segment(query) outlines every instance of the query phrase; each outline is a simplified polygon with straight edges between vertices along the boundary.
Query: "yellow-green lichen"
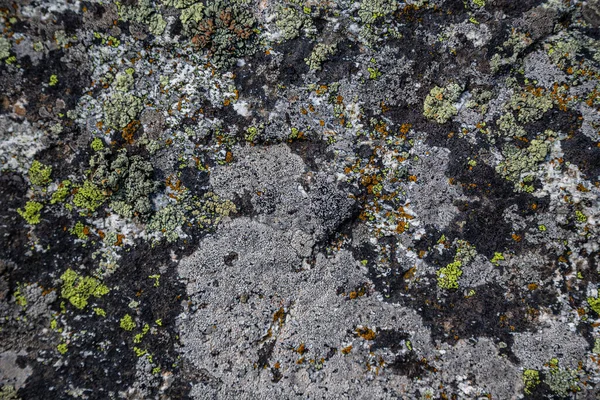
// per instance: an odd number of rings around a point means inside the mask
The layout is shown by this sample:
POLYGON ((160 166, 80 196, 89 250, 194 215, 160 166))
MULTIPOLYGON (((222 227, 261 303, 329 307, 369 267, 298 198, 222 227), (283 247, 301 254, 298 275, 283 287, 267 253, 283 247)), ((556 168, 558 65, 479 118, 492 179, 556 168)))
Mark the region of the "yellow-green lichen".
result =
POLYGON ((34 160, 28 172, 28 176, 30 181, 33 185, 40 186, 46 186, 51 181, 50 178, 52 171, 52 166, 47 166, 43 164, 36 160, 34 160))
POLYGON ((456 260, 445 267, 441 268, 436 272, 437 276, 437 283, 440 288, 447 289, 459 289, 458 280, 463 273, 460 267, 462 266, 461 261, 456 260))
POLYGON ((18 208, 17 211, 19 215, 25 219, 27 223, 32 225, 40 223, 41 211, 43 207, 41 203, 34 201, 29 201, 25 204, 24 209, 18 208))
POLYGON ((88 180, 86 180, 83 185, 83 186, 76 188, 76 192, 73 198, 73 203, 78 207, 86 209, 93 212, 105 202, 106 197, 97 185, 88 180))
POLYGON ((588 297, 586 300, 591 309, 597 314, 600 315, 600 298, 588 297))
POLYGON ((89 232, 89 228, 88 228, 80 221, 78 221, 75 225, 74 227, 69 230, 70 233, 76 236, 81 240, 87 240, 89 232))
POLYGON ((131 94, 116 91, 110 99, 105 102, 103 109, 106 123, 109 127, 120 130, 126 127, 130 122, 134 120, 143 108, 142 99, 131 94))
POLYGON ((523 373, 522 377, 524 386, 524 394, 531 394, 533 389, 540 383, 540 376, 539 371, 531 369, 526 369, 523 373))
POLYGON ((71 191, 71 181, 69 180, 64 180, 58 185, 57 189, 53 193, 51 197, 50 204, 55 204, 61 202, 62 202, 70 195, 71 191))
POLYGON ((133 330, 136 326, 136 324, 132 317, 128 314, 127 314, 121 318, 120 323, 120 327, 125 330, 129 331, 133 330))
POLYGON ((68 347, 66 343, 62 343, 57 346, 57 350, 60 354, 64 355, 68 351, 68 347))
POLYGON ((92 150, 96 151, 96 152, 104 149, 104 142, 99 138, 93 138, 95 139, 91 142, 91 146, 92 150))
POLYGON ((48 85, 51 86, 55 86, 57 85, 59 80, 58 79, 57 75, 54 74, 50 76, 48 85))
POLYGON ((65 299, 69 301, 72 305, 78 309, 84 309, 87 305, 90 298, 91 297, 99 298, 109 293, 109 288, 103 284, 97 279, 93 277, 82 276, 71 269, 67 269, 61 276, 60 278, 63 282, 61 290, 61 296, 65 299))
POLYGON ((502 253, 500 252, 495 252, 494 255, 490 261, 495 265, 499 265, 500 260, 501 261, 504 261, 505 259, 502 253))
POLYGON ((436 86, 433 88, 427 96, 424 103, 424 116, 427 118, 432 119, 441 124, 446 122, 459 113, 455 105, 462 92, 461 86, 455 83, 453 83, 444 88, 436 86))
POLYGON ((309 57, 306 58, 305 61, 311 71, 316 71, 321 70, 322 63, 326 61, 330 55, 334 54, 336 50, 336 45, 334 44, 329 45, 321 43, 318 43, 313 49, 309 57))

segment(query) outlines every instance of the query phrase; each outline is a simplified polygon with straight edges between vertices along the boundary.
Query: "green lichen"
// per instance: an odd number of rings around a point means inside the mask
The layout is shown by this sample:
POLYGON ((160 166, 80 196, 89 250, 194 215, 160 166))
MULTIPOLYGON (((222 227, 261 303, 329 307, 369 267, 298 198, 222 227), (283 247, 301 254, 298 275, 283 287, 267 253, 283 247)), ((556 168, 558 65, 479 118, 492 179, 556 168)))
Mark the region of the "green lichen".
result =
POLYGON ((549 364, 550 368, 545 375, 543 380, 556 395, 563 397, 565 397, 572 393, 580 391, 581 389, 578 385, 578 378, 577 373, 575 370, 568 368, 563 368, 558 366, 558 360, 554 357, 549 364))
POLYGON ((533 389, 540 383, 540 376, 539 371, 531 369, 526 369, 523 373, 522 377, 524 385, 524 394, 531 394, 533 389))
POLYGON ((245 136, 246 141, 250 142, 254 142, 254 141, 259 133, 259 129, 257 127, 253 126, 252 126, 247 129, 247 133, 245 136))
POLYGON ((427 118, 432 119, 441 124, 446 122, 459 113, 454 103, 460 98, 463 89, 457 84, 453 83, 444 88, 436 86, 433 88, 427 96, 424 103, 424 116, 427 118))
POLYGON ((279 29, 284 40, 290 40, 300 36, 302 29, 312 32, 316 31, 312 23, 310 16, 303 12, 301 12, 293 6, 279 8, 277 15, 276 25, 279 29))
POLYGON ((97 152, 102 150, 105 148, 104 143, 100 138, 94 138, 90 145, 92 149, 93 150, 97 152))
MULTIPOLYGON (((543 136, 532 140, 527 148, 521 149, 513 145, 507 145, 503 150, 503 154, 506 159, 496 167, 496 171, 504 178, 515 183, 515 191, 533 192, 534 188, 531 183, 535 177, 538 165, 544 161, 550 152, 551 143, 543 136)), ((554 136, 553 132, 546 131, 546 136, 550 137, 554 136)))
POLYGON ((170 204, 158 210, 158 211, 151 219, 147 226, 148 231, 153 232, 161 232, 168 242, 175 242, 179 237, 180 227, 185 223, 186 219, 185 212, 176 205, 170 204))
POLYGON ((136 326, 136 324, 132 317, 128 314, 127 314, 120 319, 120 327, 125 330, 128 331, 132 331, 136 326))
POLYGON ((141 342, 143 338, 148 332, 150 330, 150 326, 148 324, 144 324, 143 329, 142 327, 142 332, 135 335, 133 341, 133 342, 137 344, 141 343, 141 342))
POLYGON ((595 338, 594 347, 593 345, 592 353, 596 354, 600 354, 600 338, 595 338))
POLYGON ((62 343, 57 346, 57 351, 62 355, 63 355, 68 352, 68 347, 66 343, 62 343))
POLYGON ((57 75, 53 74, 50 77, 48 85, 51 86, 55 86, 57 85, 59 80, 58 79, 57 75))
POLYGON ((70 187, 71 189, 71 181, 69 180, 64 180, 58 185, 57 189, 53 193, 51 197, 50 203, 52 204, 56 204, 57 203, 62 202, 69 196, 71 192, 70 187))
POLYGON ((600 315, 600 298, 588 297, 586 300, 591 309, 597 314, 600 315))
POLYGON ((5 37, 4 36, 0 36, 0 60, 6 59, 6 58, 10 57, 10 53, 11 45, 10 41, 5 37))
POLYGON ((360 16, 362 22, 367 25, 375 23, 378 18, 381 18, 389 15, 398 9, 398 4, 396 0, 363 0, 360 5, 358 12, 359 18, 360 16))
POLYGON ((24 209, 18 208, 17 210, 18 214, 26 220, 28 224, 34 225, 40 222, 41 211, 43 207, 41 203, 34 201, 28 201, 25 205, 24 209))
POLYGON ((94 307, 93 310, 95 314, 102 317, 106 317, 106 311, 103 309, 98 307, 94 307))
POLYGON ((204 16, 203 9, 204 11, 204 5, 199 2, 182 9, 180 17, 180 20, 185 27, 190 23, 198 24, 202 20, 204 16))
POLYGON ((114 80, 112 84, 115 90, 122 92, 127 92, 131 90, 134 84, 134 79, 132 74, 120 72, 116 75, 114 80))
POLYGON ((142 99, 131 94, 116 91, 109 100, 104 103, 103 109, 106 123, 109 127, 120 130, 126 127, 130 122, 134 120, 143 108, 143 104, 142 99))
POLYGON ((94 212, 98 208, 106 201, 106 197, 97 185, 87 179, 82 186, 76 188, 76 192, 73 198, 73 203, 78 207, 94 212))
POLYGON ((34 160, 28 172, 28 176, 31 184, 38 186, 46 186, 51 181, 50 177, 52 172, 52 166, 47 166, 43 164, 36 160, 34 160))
POLYGON ((313 49, 309 57, 306 58, 305 61, 311 71, 316 71, 321 70, 322 63, 326 61, 330 55, 334 54, 337 46, 333 44, 328 45, 323 43, 318 43, 313 49))
POLYGON ((147 25, 150 32, 155 35, 161 35, 164 31, 167 24, 166 22, 160 13, 158 8, 154 6, 150 0, 139 0, 133 5, 119 4, 118 10, 120 18, 125 21, 133 21, 147 25))
POLYGON ((463 273, 461 269, 462 263, 458 260, 449 264, 445 267, 441 268, 436 272, 437 277, 437 283, 440 288, 447 289, 459 289, 458 280, 463 273))
POLYGON ((507 110, 517 111, 517 120, 521 123, 528 123, 541 119, 542 115, 553 107, 553 102, 551 97, 544 91, 540 89, 535 89, 533 90, 527 90, 513 95, 506 106, 507 110))
POLYGON ((72 305, 78 309, 83 309, 87 306, 88 302, 91 297, 99 298, 109 293, 109 288, 103 284, 97 279, 93 277, 79 275, 77 272, 71 269, 67 269, 61 276, 60 278, 63 282, 61 293, 62 298, 68 300, 72 305))
POLYGON ((587 222, 587 217, 584 213, 579 210, 576 210, 575 213, 577 222, 579 223, 583 223, 587 222))
POLYGON ((75 225, 74 227, 69 230, 70 233, 76 236, 81 240, 87 240, 89 232, 89 228, 88 228, 80 221, 78 221, 75 225))
POLYGON ((502 253, 500 252, 495 252, 494 255, 490 261, 491 261, 491 263, 497 266, 497 264, 498 266, 500 261, 504 261, 505 259, 502 253))
POLYGON ((20 400, 20 398, 16 389, 13 385, 10 385, 6 383, 0 389, 0 400, 20 400))
POLYGON ((481 8, 485 7, 486 1, 484 0, 472 0, 473 4, 481 8))

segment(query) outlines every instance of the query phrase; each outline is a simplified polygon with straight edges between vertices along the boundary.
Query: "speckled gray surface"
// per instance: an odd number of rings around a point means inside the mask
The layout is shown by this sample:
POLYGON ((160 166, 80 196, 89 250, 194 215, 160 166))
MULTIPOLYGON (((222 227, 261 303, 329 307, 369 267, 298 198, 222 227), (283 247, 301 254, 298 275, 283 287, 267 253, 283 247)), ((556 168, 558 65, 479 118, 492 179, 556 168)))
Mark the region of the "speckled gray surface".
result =
POLYGON ((600 399, 600 232, 600 3, 596 0, 271 0, 90 0, 0 0, 0 343, 0 399, 600 399))

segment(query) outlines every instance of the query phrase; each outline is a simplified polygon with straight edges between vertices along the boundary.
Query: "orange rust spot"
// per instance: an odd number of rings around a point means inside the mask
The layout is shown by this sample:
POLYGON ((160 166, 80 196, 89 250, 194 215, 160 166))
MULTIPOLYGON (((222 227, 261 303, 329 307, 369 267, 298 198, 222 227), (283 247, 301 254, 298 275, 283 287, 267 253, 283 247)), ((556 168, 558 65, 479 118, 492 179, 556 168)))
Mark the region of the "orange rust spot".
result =
POLYGON ((513 233, 511 236, 514 241, 519 242, 522 240, 522 236, 517 234, 513 233))
POLYGON ((534 283, 530 283, 529 285, 528 283, 528 289, 531 291, 536 290, 538 288, 538 284, 534 283))
POLYGON ((125 237, 125 235, 121 234, 117 234, 117 239, 114 245, 119 246, 121 246, 123 244, 123 240, 125 237))
POLYGON ((226 164, 227 163, 231 163, 233 160, 233 155, 231 151, 227 151, 225 159, 226 164))
POLYGON ((374 340, 376 336, 376 334, 374 331, 367 327, 363 327, 361 328, 357 328, 356 330, 356 334, 366 340, 371 341, 369 340, 374 340))
POLYGON ((349 346, 342 348, 341 351, 342 354, 346 355, 350 353, 353 347, 354 346, 350 345, 349 346))
POLYGON ((405 274, 404 272, 403 279, 405 280, 409 280, 414 277, 416 271, 416 267, 411 267, 405 274))
POLYGON ((303 355, 307 350, 304 343, 301 343, 295 351, 301 355, 303 355))
POLYGON ((136 120, 135 120, 133 121, 132 121, 123 129, 122 134, 122 138, 129 144, 133 144, 134 140, 133 141, 133 137, 135 133, 138 129, 140 125, 140 121, 136 120))
POLYGON ((415 175, 411 175, 408 177, 409 181, 414 182, 418 181, 417 180, 417 177, 415 175))

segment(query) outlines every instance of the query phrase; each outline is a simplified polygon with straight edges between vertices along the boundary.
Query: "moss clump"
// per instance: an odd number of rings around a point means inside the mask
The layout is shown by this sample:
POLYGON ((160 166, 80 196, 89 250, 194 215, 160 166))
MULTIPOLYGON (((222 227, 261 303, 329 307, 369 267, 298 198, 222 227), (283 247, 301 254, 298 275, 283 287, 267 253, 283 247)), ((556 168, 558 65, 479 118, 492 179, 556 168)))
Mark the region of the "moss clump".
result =
POLYGON ((38 224, 40 221, 41 211, 43 207, 41 203, 33 201, 28 201, 25 205, 24 209, 17 209, 18 214, 26 220, 28 224, 33 224, 31 225, 38 224))
POLYGON ((427 96, 424 103, 424 116, 427 118, 432 119, 441 124, 446 122, 459 113, 454 103, 460 98, 462 88, 457 84, 453 83, 444 88, 442 88, 437 86, 433 88, 427 96))
POLYGON ((103 109, 105 116, 105 122, 109 127, 120 130, 126 127, 130 122, 134 120, 143 108, 142 99, 131 94, 116 91, 108 101, 104 104, 103 109))
POLYGON ((540 383, 540 376, 539 371, 531 369, 526 369, 523 373, 522 377, 524 385, 524 394, 531 394, 533 389, 540 383))
POLYGON ((71 181, 69 180, 63 180, 58 186, 58 187, 54 193, 52 194, 50 202, 51 204, 55 204, 61 202, 62 202, 69 196, 71 192, 70 187, 71 189, 71 181))
POLYGON ((326 61, 330 55, 334 54, 336 50, 336 45, 334 44, 329 45, 321 43, 318 43, 313 49, 309 57, 305 59, 306 64, 308 65, 310 70, 315 71, 321 70, 322 63, 326 61))
POLYGON ((75 189, 77 190, 73 198, 73 203, 78 207, 86 209, 93 212, 105 202, 106 198, 104 194, 97 185, 87 179, 82 186, 75 189))
POLYGON ((136 324, 132 317, 128 314, 125 315, 125 316, 121 318, 120 323, 120 327, 123 329, 127 331, 132 331, 136 326, 136 324))
POLYGON ((103 284, 98 279, 91 277, 83 277, 71 269, 67 269, 61 276, 60 279, 64 282, 61 291, 61 296, 78 309, 83 309, 87 306, 89 298, 92 297, 99 298, 109 293, 109 288, 103 284))
POLYGON ((52 171, 52 166, 47 166, 43 164, 36 160, 34 160, 28 172, 28 176, 30 181, 33 185, 40 186, 46 186, 51 181, 50 178, 52 171))
POLYGON ((439 287, 445 289, 459 289, 458 280, 463 273, 460 267, 462 266, 462 261, 457 260, 440 269, 436 272, 437 276, 437 282, 439 287))

